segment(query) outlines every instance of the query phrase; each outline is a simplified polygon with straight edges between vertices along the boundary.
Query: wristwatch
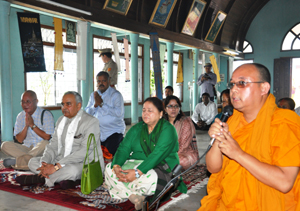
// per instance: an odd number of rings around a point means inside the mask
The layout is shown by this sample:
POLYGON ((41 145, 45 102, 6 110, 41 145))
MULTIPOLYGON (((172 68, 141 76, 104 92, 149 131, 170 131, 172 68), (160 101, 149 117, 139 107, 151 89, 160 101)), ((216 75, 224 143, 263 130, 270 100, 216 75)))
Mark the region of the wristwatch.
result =
POLYGON ((58 165, 55 164, 54 167, 55 170, 58 171, 60 169, 58 165))
POLYGON ((136 178, 140 178, 140 177, 139 173, 137 169, 133 169, 135 170, 135 176, 136 178))
POLYGON ((103 100, 102 103, 101 102, 100 106, 101 108, 104 104, 103 100))
POLYGON ((32 130, 37 127, 35 124, 31 127, 32 130))

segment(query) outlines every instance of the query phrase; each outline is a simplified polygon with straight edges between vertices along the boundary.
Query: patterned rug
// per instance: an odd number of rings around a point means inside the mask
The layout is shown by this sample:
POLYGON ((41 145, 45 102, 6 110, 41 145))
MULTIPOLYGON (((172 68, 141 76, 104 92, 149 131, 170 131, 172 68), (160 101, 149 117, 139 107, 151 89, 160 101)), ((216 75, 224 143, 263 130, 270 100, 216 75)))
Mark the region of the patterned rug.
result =
MULTIPOLYGON (((22 174, 27 174, 30 172, 15 171, 12 169, 4 169, 0 171, 0 190, 6 191, 40 200, 56 204, 62 206, 78 210, 93 210, 104 209, 108 211, 123 210, 129 211, 134 210, 133 204, 128 200, 119 200, 113 199, 109 196, 108 192, 105 188, 101 186, 90 194, 89 195, 85 195, 80 192, 80 186, 74 189, 64 190, 60 189, 60 185, 56 185, 54 188, 46 189, 48 190, 42 188, 34 189, 31 187, 26 186, 21 188, 18 183, 14 182, 16 177, 22 174)), ((206 165, 198 165, 192 169, 182 177, 190 192, 191 190, 203 187, 203 183, 207 182, 206 175, 206 165)), ((178 191, 176 191, 172 194, 172 198, 168 201, 159 206, 165 207, 176 201, 181 200, 181 197, 188 194, 182 194, 178 191)))

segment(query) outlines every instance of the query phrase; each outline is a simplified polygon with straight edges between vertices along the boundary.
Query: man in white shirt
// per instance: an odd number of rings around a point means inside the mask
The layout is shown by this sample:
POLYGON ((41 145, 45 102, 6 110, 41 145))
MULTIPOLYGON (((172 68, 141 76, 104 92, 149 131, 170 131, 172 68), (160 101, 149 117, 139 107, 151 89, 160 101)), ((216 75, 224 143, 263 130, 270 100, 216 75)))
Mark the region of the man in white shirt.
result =
POLYGON ((217 106, 214 102, 210 101, 210 95, 207 93, 203 93, 202 96, 202 102, 197 104, 194 110, 192 117, 193 122, 196 130, 208 130, 217 113, 217 106))

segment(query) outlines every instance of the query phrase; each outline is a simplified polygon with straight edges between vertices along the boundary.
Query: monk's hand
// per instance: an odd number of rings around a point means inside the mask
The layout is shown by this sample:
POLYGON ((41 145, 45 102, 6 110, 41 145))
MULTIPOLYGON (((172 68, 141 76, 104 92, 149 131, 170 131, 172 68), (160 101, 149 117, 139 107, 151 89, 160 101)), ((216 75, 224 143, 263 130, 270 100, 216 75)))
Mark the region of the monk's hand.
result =
POLYGON ((137 179, 135 175, 135 170, 134 169, 131 169, 127 170, 123 170, 123 173, 127 174, 125 175, 126 179, 126 182, 131 182, 135 180, 136 179, 137 179))
POLYGON ((236 160, 245 153, 240 147, 238 143, 233 138, 230 133, 230 132, 223 131, 221 136, 218 137, 218 145, 222 153, 231 159, 236 160))
POLYGON ((224 122, 221 122, 220 119, 216 118, 214 123, 211 125, 209 130, 208 133, 211 138, 213 138, 217 139, 218 136, 221 136, 223 131, 224 131, 228 132, 229 130, 228 124, 224 122))
POLYGON ((95 91, 94 94, 94 98, 95 102, 94 107, 100 106, 103 101, 101 97, 97 91, 95 91))

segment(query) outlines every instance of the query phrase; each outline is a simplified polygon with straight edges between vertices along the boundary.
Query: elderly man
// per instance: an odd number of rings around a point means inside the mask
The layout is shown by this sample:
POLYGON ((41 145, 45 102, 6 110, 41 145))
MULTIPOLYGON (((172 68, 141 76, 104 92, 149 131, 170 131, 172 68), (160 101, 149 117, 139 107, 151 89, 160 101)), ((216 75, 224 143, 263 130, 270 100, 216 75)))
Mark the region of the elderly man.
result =
POLYGON ((92 93, 91 93, 89 101, 87 106, 85 109, 86 112, 96 117, 99 121, 101 134, 100 135, 101 145, 107 148, 110 154, 114 155, 120 143, 123 139, 123 135, 125 131, 124 112, 124 103, 122 95, 120 92, 110 87, 110 81, 108 73, 102 71, 97 74, 97 82, 98 90, 92 93))
POLYGON ((3 163, 5 167, 14 166, 15 168, 27 170, 28 168, 28 161, 33 157, 40 156, 43 154, 45 147, 49 142, 49 140, 54 132, 54 121, 53 117, 51 113, 37 106, 38 100, 35 92, 28 90, 23 93, 21 99, 21 104, 23 111, 18 114, 15 125, 14 130, 14 135, 16 139, 19 143, 15 143, 12 141, 4 142, 1 147, 1 150, 6 154, 14 158, 10 158, 4 159, 3 163))
POLYGON ((194 124, 196 130, 208 130, 211 124, 218 112, 217 111, 217 106, 214 102, 210 101, 210 95, 207 93, 203 93, 202 96, 202 102, 197 104, 195 108, 192 116, 192 120, 194 124))
POLYGON ((273 95, 269 93, 271 76, 267 68, 262 64, 246 64, 239 67, 234 71, 229 84, 231 101, 235 110, 227 123, 223 123, 217 118, 209 131, 209 135, 216 139, 212 147, 206 156, 206 162, 208 170, 212 173, 207 186, 208 195, 201 200, 201 206, 198 211, 217 210, 270 210, 275 211, 300 210, 299 195, 299 186, 300 178, 299 174, 300 158, 300 119, 295 112, 285 109, 278 109, 273 95))
MULTIPOLYGON (((65 93, 62 99, 61 108, 63 115, 57 120, 55 131, 50 143, 46 148, 42 157, 38 157, 32 158, 29 162, 29 167, 31 171, 35 173, 35 175, 25 175, 17 177, 16 181, 22 185, 27 185, 39 183, 43 183, 48 187, 52 187, 56 183, 63 181, 68 181, 68 184, 63 183, 69 187, 75 186, 75 181, 81 178, 83 164, 87 150, 87 141, 90 134, 93 133, 95 137, 99 154, 101 167, 104 171, 104 163, 100 146, 100 142, 99 138, 100 134, 100 130, 98 120, 81 109, 82 103, 82 97, 76 92, 71 91, 65 93)), ((94 158, 92 146, 89 150, 89 159, 91 162, 94 158)))
MULTIPOLYGON (((210 63, 206 63, 204 67, 205 69, 205 73, 200 75, 199 79, 198 77, 197 85, 200 86, 201 90, 201 92, 200 96, 202 96, 203 93, 208 93, 210 96, 210 100, 213 101, 214 101, 214 94, 215 96, 214 89, 215 89, 214 87, 216 83, 217 79, 217 77, 215 73, 211 72, 212 66, 212 64, 210 63)), ((201 98, 200 101, 201 103, 201 98)))
POLYGON ((103 49, 99 50, 100 56, 105 64, 105 65, 102 71, 104 71, 108 73, 110 78, 110 86, 113 88, 115 88, 116 83, 117 85, 118 77, 118 67, 116 63, 112 60, 112 56, 111 49, 107 48, 108 49, 103 49))

